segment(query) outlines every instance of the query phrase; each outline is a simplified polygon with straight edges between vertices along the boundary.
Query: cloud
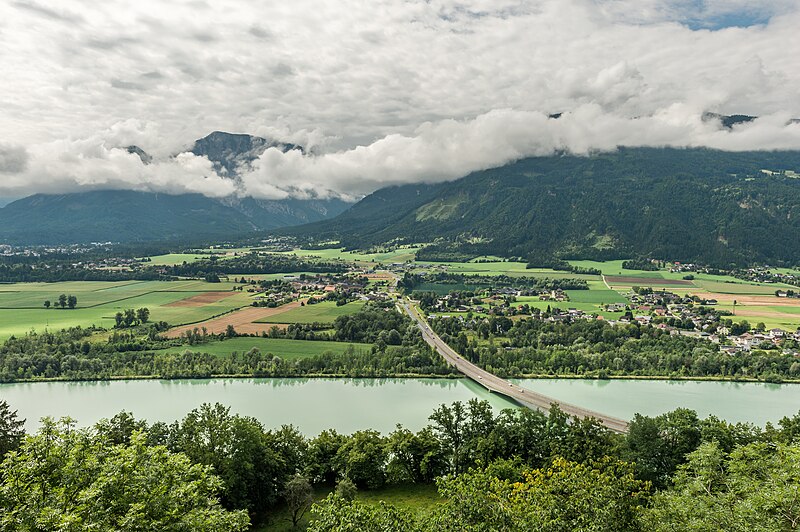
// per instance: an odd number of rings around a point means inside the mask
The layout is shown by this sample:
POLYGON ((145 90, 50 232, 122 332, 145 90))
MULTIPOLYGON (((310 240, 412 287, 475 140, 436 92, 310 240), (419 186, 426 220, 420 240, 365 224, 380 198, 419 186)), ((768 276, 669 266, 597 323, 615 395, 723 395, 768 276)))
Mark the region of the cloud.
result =
POLYGON ((29 157, 28 153, 23 147, 4 144, 0 143, 0 174, 19 174, 25 170, 29 157))
POLYGON ((275 149, 267 150, 242 177, 245 191, 256 196, 278 199, 288 196, 310 197, 331 195, 336 191, 346 191, 356 196, 367 193, 381 186, 419 182, 435 182, 455 179, 474 171, 499 166, 524 157, 549 155, 563 151, 585 155, 595 151, 609 151, 621 146, 659 146, 692 147, 704 146, 733 151, 760 149, 800 149, 800 123, 790 123, 787 113, 762 117, 750 123, 738 125, 731 131, 724 129, 718 121, 704 121, 698 112, 678 104, 649 117, 629 118, 606 113, 598 104, 586 104, 555 119, 541 112, 522 112, 509 109, 492 111, 467 121, 446 120, 422 125, 411 136, 390 135, 367 146, 308 158, 296 151, 283 153, 275 149))
MULTIPOLYGON (((235 183, 216 174, 210 160, 186 152, 173 157, 160 159, 145 165, 138 155, 129 152, 119 145, 108 145, 104 139, 95 137, 86 139, 56 141, 35 146, 31 151, 29 159, 20 156, 20 148, 5 149, 0 147, 0 174, 2 181, 0 188, 5 195, 16 196, 38 192, 51 193, 63 193, 79 190, 96 190, 125 189, 167 193, 171 194, 198 193, 213 197, 229 196, 237 192, 235 183)), ((107 132, 109 138, 130 139, 130 131, 125 131, 127 124, 123 124, 107 132)))
POLYGON ((266 197, 344 194, 356 197, 384 184, 446 179, 520 157, 564 148, 580 152, 628 143, 717 146, 730 149, 797 147, 796 128, 783 126, 783 118, 800 117, 800 69, 788 51, 800 49, 800 11, 797 0, 409 0, 267 3, 227 0, 206 3, 108 0, 88 7, 80 0, 65 0, 50 8, 44 2, 20 1, 0 4, 0 48, 5 69, 0 101, 0 137, 29 155, 21 171, 0 170, 0 194, 107 187, 170 191, 195 190, 211 195, 251 193, 266 197), (268 151, 246 172, 240 188, 208 172, 203 162, 179 157, 195 140, 215 130, 254 133, 312 148, 314 157, 268 151), (704 111, 758 115, 765 118, 729 133, 699 119, 704 111), (155 164, 146 168, 117 149, 134 143, 155 156, 155 164), (563 120, 547 120, 548 113, 565 112, 563 120))

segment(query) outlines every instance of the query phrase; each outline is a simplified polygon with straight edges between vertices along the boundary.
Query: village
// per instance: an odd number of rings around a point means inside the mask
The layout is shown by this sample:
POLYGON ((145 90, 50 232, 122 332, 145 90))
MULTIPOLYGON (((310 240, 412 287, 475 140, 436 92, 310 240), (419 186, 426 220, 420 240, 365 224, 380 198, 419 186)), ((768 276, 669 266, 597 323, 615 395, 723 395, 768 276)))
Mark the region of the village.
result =
POLYGON ((597 311, 588 311, 569 306, 569 295, 562 290, 542 291, 537 294, 537 300, 549 303, 545 309, 525 303, 519 303, 517 297, 531 296, 531 292, 506 288, 490 289, 481 294, 452 292, 432 300, 429 296, 421 298, 420 305, 428 314, 428 319, 457 319, 472 325, 491 316, 520 317, 539 319, 551 322, 571 323, 578 320, 602 320, 610 326, 624 326, 634 323, 659 329, 671 334, 697 337, 719 345, 720 351, 731 354, 756 350, 780 350, 783 354, 800 357, 800 328, 791 332, 778 328, 768 329, 733 320, 732 312, 713 308, 718 302, 714 299, 703 299, 696 296, 683 296, 670 292, 634 287, 626 296, 628 303, 599 304, 597 311), (618 318, 608 318, 607 313, 622 313, 618 318))

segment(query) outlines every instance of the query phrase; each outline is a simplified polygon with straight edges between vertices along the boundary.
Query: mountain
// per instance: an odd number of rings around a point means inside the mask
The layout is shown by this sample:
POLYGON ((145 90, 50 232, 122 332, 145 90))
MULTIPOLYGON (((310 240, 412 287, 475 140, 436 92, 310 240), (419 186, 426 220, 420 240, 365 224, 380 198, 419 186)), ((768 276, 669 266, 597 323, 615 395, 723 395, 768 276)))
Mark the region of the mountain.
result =
POLYGON ((205 156, 214 163, 215 169, 221 173, 224 168, 224 173, 229 176, 235 176, 240 165, 252 163, 256 159, 268 148, 276 148, 283 152, 294 150, 303 151, 302 147, 292 144, 268 140, 264 138, 245 134, 235 134, 219 131, 215 131, 205 137, 196 141, 190 150, 194 155, 205 156))
MULTIPOLYGON (((195 240, 217 238, 236 238, 258 230, 268 230, 328 219, 346 210, 351 205, 339 199, 306 199, 264 200, 247 197, 208 198, 198 194, 171 195, 119 190, 105 190, 55 195, 38 194, 11 202, 0 209, 0 243, 31 244, 49 244, 102 241, 123 242, 157 240, 195 240)), ((233 180, 238 180, 237 172, 241 165, 249 165, 267 148, 274 147, 284 151, 297 149, 302 151, 301 147, 249 135, 225 133, 218 131, 194 142, 192 153, 208 157, 222 175, 233 180)), ((126 146, 127 151, 138 156, 144 164, 150 164, 152 157, 138 146, 126 146)))
MULTIPOLYGON (((248 217, 255 225, 262 229, 272 229, 327 219, 346 210, 351 205, 339 199, 316 199, 302 200, 290 198, 283 200, 267 200, 248 197, 230 197, 221 200, 223 204, 236 210, 248 217)), ((260 137, 243 134, 236 134, 216 131, 194 142, 191 151, 195 155, 207 157, 220 174, 237 181, 239 168, 248 166, 268 148, 276 148, 283 152, 294 150, 304 151, 301 146, 273 141, 260 137)))
POLYGON ((0 241, 31 244, 47 244, 73 242, 140 241, 161 241, 198 238, 224 238, 253 231, 255 227, 247 217, 213 199, 197 194, 172 195, 130 191, 91 191, 78 193, 55 195, 38 194, 15 201, 0 210, 0 241))
POLYGON ((564 154, 526 159, 498 168, 476 172, 455 181, 431 185, 410 185, 379 189, 333 220, 284 230, 288 234, 338 239, 347 247, 362 247, 394 240, 409 242, 436 242, 437 251, 524 257, 613 258, 640 256, 723 265, 731 263, 800 264, 800 152, 726 152, 707 149, 621 148, 614 152, 583 157, 564 154))

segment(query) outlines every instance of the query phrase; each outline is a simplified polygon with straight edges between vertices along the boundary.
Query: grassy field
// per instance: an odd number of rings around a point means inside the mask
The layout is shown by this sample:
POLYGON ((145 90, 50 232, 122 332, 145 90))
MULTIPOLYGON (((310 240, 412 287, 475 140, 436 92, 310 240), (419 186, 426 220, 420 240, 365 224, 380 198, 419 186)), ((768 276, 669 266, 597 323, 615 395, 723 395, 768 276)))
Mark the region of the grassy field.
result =
MULTIPOLYGON (((422 485, 393 485, 377 490, 358 492, 356 499, 364 503, 377 505, 381 500, 400 508, 409 510, 418 515, 429 512, 442 501, 434 485, 420 484, 422 485)), ((294 532, 306 530, 312 515, 307 514, 297 528, 293 528, 288 511, 285 507, 279 507, 273 514, 269 524, 253 528, 257 532, 294 532)), ((320 487, 315 490, 314 496, 315 502, 323 499, 331 492, 330 488, 320 487)))
POLYGON ((420 247, 404 247, 395 250, 373 253, 369 253, 345 251, 341 248, 318 249, 314 250, 297 249, 290 252, 285 252, 285 254, 294 254, 300 257, 316 257, 327 260, 342 260, 350 262, 402 263, 414 259, 417 251, 420 247))
POLYGON ((218 356, 229 356, 232 352, 245 353, 256 347, 261 353, 271 353, 284 359, 293 360, 322 354, 326 352, 331 352, 335 354, 341 354, 352 347, 357 350, 368 350, 372 347, 368 344, 321 341, 310 341, 275 338, 241 337, 237 337, 219 341, 214 341, 204 344, 192 346, 182 346, 170 348, 162 351, 172 353, 182 353, 188 350, 206 353, 218 356))
POLYGON ((256 323, 279 323, 283 324, 300 323, 332 323, 337 317, 358 312, 365 304, 361 301, 356 301, 338 307, 335 302, 327 301, 315 304, 301 307, 256 321, 256 323))
POLYGON ((578 290, 567 290, 566 292, 570 299, 570 303, 590 303, 594 304, 625 303, 628 301, 618 292, 613 290, 609 290, 604 287, 602 289, 578 290))
POLYGON ((198 306, 172 306, 177 302, 207 292, 230 291, 233 283, 208 283, 201 281, 127 281, 119 282, 24 283, 0 285, 0 339, 34 330, 57 329, 74 326, 90 326, 113 327, 114 315, 124 309, 146 307, 151 310, 151 321, 165 321, 174 325, 198 321, 250 304, 249 296, 238 292, 218 301, 198 306), (55 302, 61 293, 76 296, 79 302, 75 309, 47 309, 42 305, 46 299, 55 302))
POLYGON ((629 272, 632 270, 624 270, 622 267, 623 260, 604 261, 604 262, 597 261, 583 260, 578 261, 574 260, 570 260, 569 263, 574 266, 578 266, 584 268, 592 268, 600 270, 603 275, 619 275, 628 274, 625 272, 629 272))

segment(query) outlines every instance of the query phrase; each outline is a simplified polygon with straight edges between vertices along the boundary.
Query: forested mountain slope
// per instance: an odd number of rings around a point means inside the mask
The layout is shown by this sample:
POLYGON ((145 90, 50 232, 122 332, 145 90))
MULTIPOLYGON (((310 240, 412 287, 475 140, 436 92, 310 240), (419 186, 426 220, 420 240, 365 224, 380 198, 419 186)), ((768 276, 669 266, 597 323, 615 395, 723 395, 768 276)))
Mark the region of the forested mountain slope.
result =
POLYGON ((565 155, 524 159, 502 167, 473 173, 456 181, 434 185, 409 185, 378 190, 333 220, 292 229, 290 233, 340 239, 345 246, 361 247, 397 239, 408 242, 440 242, 439 248, 512 256, 556 255, 562 257, 605 258, 642 255, 684 261, 715 263, 800 263, 800 177, 800 152, 726 152, 708 149, 622 148, 615 152, 586 157, 565 155))

